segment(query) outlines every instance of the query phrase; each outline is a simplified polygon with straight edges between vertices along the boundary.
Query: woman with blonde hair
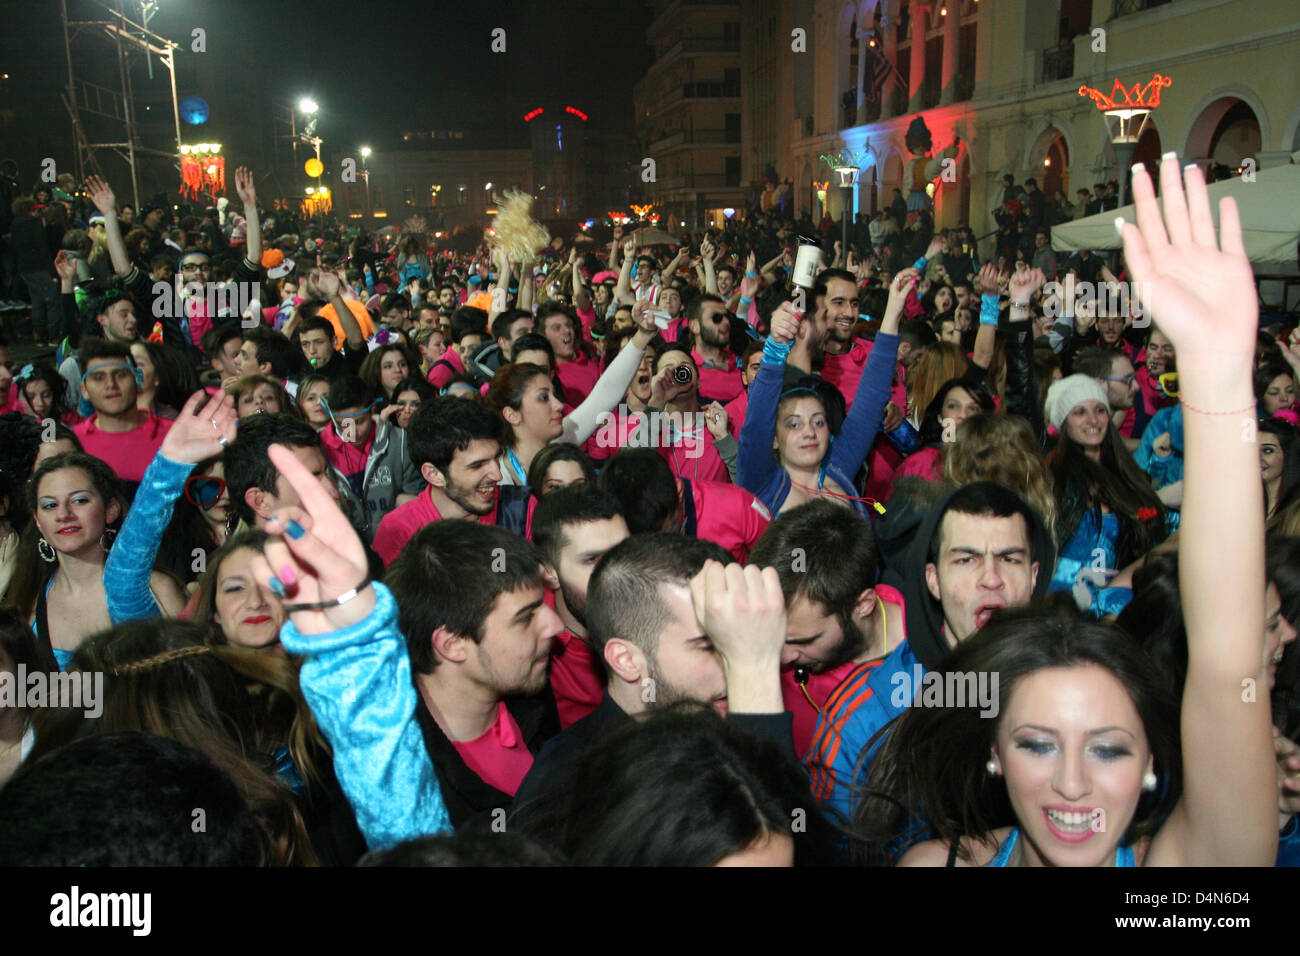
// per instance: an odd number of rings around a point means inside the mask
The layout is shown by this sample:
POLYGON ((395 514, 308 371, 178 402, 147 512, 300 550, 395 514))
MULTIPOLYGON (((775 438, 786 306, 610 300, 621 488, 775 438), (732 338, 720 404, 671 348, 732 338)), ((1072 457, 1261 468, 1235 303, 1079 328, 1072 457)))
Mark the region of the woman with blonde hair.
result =
POLYGON ((955 441, 945 444, 943 451, 943 470, 945 481, 957 486, 979 481, 993 482, 1016 492, 1036 510, 1048 529, 1054 533, 1056 505, 1052 481, 1038 442, 1029 423, 1018 416, 980 413, 967 418, 957 426, 955 441))
POLYGON ((907 402, 907 417, 913 426, 919 429, 922 417, 944 383, 960 378, 966 373, 970 360, 960 346, 953 343, 939 342, 926 349, 908 371, 906 378, 907 402))

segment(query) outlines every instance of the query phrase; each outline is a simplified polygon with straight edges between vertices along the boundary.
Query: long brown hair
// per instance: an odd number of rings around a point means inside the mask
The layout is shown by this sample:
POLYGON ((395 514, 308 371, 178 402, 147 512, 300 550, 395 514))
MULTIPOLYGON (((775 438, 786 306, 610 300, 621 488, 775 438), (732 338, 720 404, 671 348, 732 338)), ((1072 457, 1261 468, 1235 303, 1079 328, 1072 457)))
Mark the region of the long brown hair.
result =
POLYGON ((252 690, 259 699, 262 716, 260 726, 273 745, 286 745, 294 764, 306 779, 319 783, 323 780, 314 756, 329 754, 329 747, 301 693, 298 677, 301 664, 296 659, 258 652, 230 644, 219 623, 215 621, 217 585, 221 566, 230 555, 245 549, 260 552, 269 538, 266 532, 256 529, 247 529, 230 539, 211 556, 205 571, 199 579, 194 608, 190 621, 202 628, 203 641, 210 646, 239 652, 227 661, 235 669, 256 683, 252 690))
POLYGON ((969 360, 964 351, 955 343, 939 342, 927 347, 909 370, 906 379, 908 414, 922 415, 942 385, 950 380, 962 377, 969 365, 969 360))
POLYGON ((957 428, 955 441, 944 443, 942 453, 945 480, 956 486, 978 481, 991 481, 1016 492, 1036 510, 1051 533, 1055 534, 1056 506, 1051 475, 1046 466, 1040 446, 1027 422, 1018 416, 981 412, 964 420, 957 428))
POLYGON ((314 865, 317 861, 293 795, 269 770, 267 738, 257 720, 257 706, 243 677, 274 681, 277 677, 262 656, 236 647, 211 647, 201 626, 167 619, 136 620, 88 638, 76 652, 71 670, 104 676, 101 716, 89 718, 78 708, 45 708, 37 714, 33 760, 78 736, 138 730, 173 739, 201 751, 232 778, 255 815, 264 865, 314 865))

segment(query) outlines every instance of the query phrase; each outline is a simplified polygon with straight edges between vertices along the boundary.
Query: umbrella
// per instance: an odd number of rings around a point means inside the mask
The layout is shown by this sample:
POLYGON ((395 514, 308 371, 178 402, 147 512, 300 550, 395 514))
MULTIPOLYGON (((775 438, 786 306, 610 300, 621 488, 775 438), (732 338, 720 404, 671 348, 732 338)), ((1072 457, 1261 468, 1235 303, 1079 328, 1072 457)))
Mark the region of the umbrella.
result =
MULTIPOLYGON (((1212 214, 1217 230, 1220 198, 1227 195, 1235 198, 1242 227, 1244 246, 1251 261, 1258 267, 1264 264, 1278 265, 1295 262, 1297 242, 1300 238, 1300 166, 1295 163, 1256 171, 1254 181, 1233 178, 1208 185, 1212 214)), ((1136 219, 1133 205, 1123 207, 1052 227, 1051 244, 1056 251, 1071 251, 1087 247, 1092 250, 1121 248, 1122 244, 1112 222, 1117 216, 1133 223, 1136 219)))
POLYGON ((631 234, 636 241, 638 245, 679 245, 681 240, 659 228, 651 226, 638 229, 631 234))
POLYGON ((394 235, 397 231, 396 227, 390 224, 383 227, 377 230, 377 235, 394 235))

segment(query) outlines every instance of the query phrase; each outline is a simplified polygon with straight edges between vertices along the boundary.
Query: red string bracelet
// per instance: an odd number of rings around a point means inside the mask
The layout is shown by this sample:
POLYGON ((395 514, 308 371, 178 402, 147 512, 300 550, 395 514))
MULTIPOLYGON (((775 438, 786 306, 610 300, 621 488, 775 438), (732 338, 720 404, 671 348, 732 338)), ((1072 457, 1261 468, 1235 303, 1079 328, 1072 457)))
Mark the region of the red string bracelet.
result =
POLYGON ((1229 411, 1210 411, 1196 408, 1188 404, 1185 400, 1180 398, 1180 402, 1184 408, 1197 413, 1210 416, 1225 416, 1246 414, 1256 410, 1256 405, 1253 404, 1242 409, 1229 411))

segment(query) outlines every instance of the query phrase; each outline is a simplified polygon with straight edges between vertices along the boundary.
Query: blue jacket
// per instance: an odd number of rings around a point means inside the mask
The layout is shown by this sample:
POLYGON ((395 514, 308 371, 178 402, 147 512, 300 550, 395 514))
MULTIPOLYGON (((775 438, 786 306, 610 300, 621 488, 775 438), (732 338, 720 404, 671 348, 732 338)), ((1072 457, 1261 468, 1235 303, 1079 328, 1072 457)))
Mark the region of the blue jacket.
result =
POLYGON ((369 616, 353 626, 324 634, 302 635, 290 621, 281 630, 281 643, 291 653, 305 658, 298 678, 305 698, 333 749, 335 774, 355 813, 357 824, 372 851, 421 836, 452 831, 451 823, 415 713, 419 703, 404 639, 399 629, 396 600, 385 586, 375 583, 377 605, 369 616))
POLYGON ((1154 488, 1159 489, 1183 479, 1183 425, 1182 406, 1180 404, 1159 409, 1150 420, 1147 428, 1142 434, 1141 443, 1134 456, 1136 463, 1151 477, 1154 488), (1166 432, 1170 435, 1172 450, 1170 456, 1162 458, 1155 454, 1153 448, 1154 441, 1166 432))
POLYGON ((815 793, 831 818, 847 824, 854 808, 856 792, 865 782, 871 756, 884 740, 883 736, 876 742, 865 760, 861 760, 870 739, 911 704, 911 695, 900 692, 898 675, 905 675, 910 683, 915 668, 924 669, 915 655, 909 642, 905 641, 885 656, 859 691, 842 697, 833 709, 828 708, 819 715, 808 759, 815 793), (831 752, 835 755, 828 766, 814 763, 815 754, 831 752), (824 735, 839 738, 819 745, 824 735))
MULTIPOLYGON (((791 479, 772 451, 788 346, 783 346, 768 339, 759 371, 748 392, 748 409, 745 425, 741 430, 737 463, 737 483, 755 495, 774 515, 778 514, 791 489, 791 479)), ((854 402, 824 461, 825 473, 850 495, 854 493, 856 475, 866 458, 879 430, 891 390, 899 339, 895 334, 878 333, 856 392, 854 402)), ((861 514, 870 518, 871 512, 865 502, 852 500, 848 503, 861 514)))
POLYGON ((132 505, 108 555, 103 574, 108 611, 115 626, 129 620, 149 619, 162 615, 150 588, 152 571, 163 535, 171 519, 175 502, 182 492, 194 465, 171 461, 158 452, 143 477, 132 505))

